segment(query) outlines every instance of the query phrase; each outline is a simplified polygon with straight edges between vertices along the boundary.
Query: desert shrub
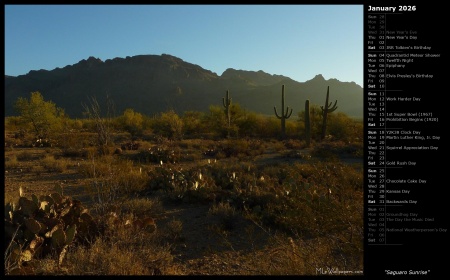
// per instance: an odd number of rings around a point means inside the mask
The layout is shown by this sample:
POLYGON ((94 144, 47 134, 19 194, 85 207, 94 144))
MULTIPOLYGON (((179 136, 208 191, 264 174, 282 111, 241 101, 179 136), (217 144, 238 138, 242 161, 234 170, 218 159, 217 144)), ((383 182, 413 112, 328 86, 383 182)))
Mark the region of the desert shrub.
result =
POLYGON ((299 131, 298 125, 298 121, 294 120, 293 119, 292 115, 291 118, 287 119, 285 124, 286 126, 286 136, 289 137, 298 137, 299 131))
POLYGON ((250 156, 254 156, 259 155, 264 153, 265 147, 264 143, 260 140, 247 138, 248 139, 228 139, 214 143, 210 144, 204 152, 205 155, 214 157, 218 159, 224 158, 237 157, 241 159, 250 156))
POLYGON ((180 202, 197 202, 202 203, 208 201, 210 193, 217 190, 214 180, 207 171, 207 169, 196 166, 188 169, 184 169, 171 164, 164 164, 155 168, 148 173, 150 180, 148 186, 149 190, 153 191, 157 191, 161 190, 165 195, 169 199, 180 202))
POLYGON ((133 141, 137 140, 139 138, 136 136, 132 136, 132 134, 126 131, 124 132, 117 131, 119 132, 115 132, 112 136, 114 143, 118 144, 119 143, 130 141, 130 139, 133 141))
POLYGON ((205 119, 205 114, 201 112, 195 111, 185 111, 182 118, 183 123, 183 127, 184 135, 189 136, 193 136, 200 135, 200 134, 208 132, 207 128, 206 130, 204 119, 205 119))
POLYGON ((5 157, 5 169, 7 169, 16 168, 20 166, 20 164, 17 158, 17 155, 13 154, 6 156, 5 157))
MULTIPOLYGON (((335 223, 351 216, 355 220, 351 223, 360 225, 362 217, 356 211, 362 207, 362 187, 363 185, 361 173, 353 168, 344 164, 336 163, 317 162, 312 164, 304 165, 296 164, 292 167, 287 169, 288 174, 282 185, 290 193, 284 197, 287 199, 282 203, 272 206, 278 209, 276 212, 281 210, 285 213, 292 213, 292 209, 298 209, 294 211, 295 215, 280 215, 284 217, 290 217, 296 220, 289 223, 289 227, 298 227, 297 230, 304 229, 310 229, 309 234, 325 232, 329 233, 338 230, 343 230, 347 229, 348 223, 335 223), (348 217, 349 211, 353 213, 348 217), (348 205, 354 205, 352 208, 348 205), (285 207, 285 210, 279 209, 285 207), (303 215, 303 218, 297 218, 303 215)), ((276 219, 280 219, 279 214, 276 219)))
POLYGON ((170 110, 170 111, 162 113, 160 115, 155 121, 152 128, 154 133, 158 134, 164 137, 168 137, 170 139, 181 139, 183 136, 183 122, 181 118, 177 114, 174 110, 170 110))
POLYGON ((251 186, 251 191, 247 189, 241 193, 247 209, 264 224, 287 233, 297 233, 309 238, 333 234, 343 234, 349 236, 358 232, 362 229, 363 183, 361 171, 347 165, 336 162, 312 162, 307 164, 303 164, 268 166, 256 171, 254 183, 247 177, 243 175, 238 175, 242 178, 246 178, 245 182, 241 182, 241 186, 246 184, 251 186))
POLYGON ((348 115, 342 112, 338 112, 334 114, 330 114, 330 117, 328 121, 328 126, 327 130, 328 134, 332 135, 336 140, 340 140, 349 143, 358 142, 362 142, 363 136, 363 125, 362 121, 358 121, 349 117, 348 115))
POLYGON ((159 199, 153 198, 131 198, 124 201, 121 205, 121 211, 125 213, 132 213, 136 216, 141 217, 146 215, 151 216, 151 215, 162 211, 163 208, 162 203, 159 199))
POLYGON ((30 151, 26 151, 26 150, 17 154, 16 157, 18 161, 29 161, 38 160, 44 157, 46 155, 40 154, 35 154, 30 151))
POLYGON ((183 223, 179 220, 174 218, 167 223, 165 228, 163 229, 161 235, 162 233, 163 238, 171 241, 175 241, 182 240, 183 238, 182 233, 183 227, 183 223))
POLYGON ((74 275, 141 275, 143 276, 169 274, 175 275, 181 272, 173 265, 174 259, 170 251, 170 245, 162 245, 157 242, 157 238, 144 232, 138 232, 131 234, 129 229, 116 227, 108 233, 95 241, 90 248, 78 247, 67 256, 67 265, 70 269, 69 274, 74 275))
POLYGON ((236 223, 237 213, 234 207, 227 202, 220 202, 212 205, 207 214, 218 217, 219 221, 219 225, 225 229, 225 230, 229 230, 233 229, 236 223))
POLYGON ((80 150, 84 148, 89 147, 96 146, 97 135, 91 132, 83 132, 75 130, 69 130, 64 133, 60 134, 57 140, 58 142, 58 146, 64 151, 68 150, 66 151, 80 150))
POLYGON ((280 131, 280 120, 278 119, 274 116, 267 116, 269 117, 262 118, 259 120, 257 128, 258 135, 261 137, 276 137, 279 135, 280 131))
POLYGON ((275 165, 270 165, 263 167, 262 172, 262 174, 264 174, 266 179, 269 178, 275 178, 280 185, 287 177, 288 175, 288 169, 289 165, 285 164, 277 164, 275 165))
POLYGON ((239 130, 239 136, 241 137, 252 136, 256 136, 258 132, 258 122, 260 122, 262 117, 257 114, 253 112, 243 112, 241 118, 235 121, 239 130))
POLYGON ((284 145, 289 149, 295 149, 297 150, 305 148, 305 142, 300 140, 293 139, 289 139, 284 141, 284 145))
POLYGON ((265 143, 266 149, 267 150, 280 152, 286 149, 286 147, 283 141, 280 141, 275 139, 271 139, 265 143))
POLYGON ((20 115, 20 119, 31 128, 36 138, 48 139, 54 132, 61 130, 62 120, 65 118, 63 109, 59 108, 51 101, 45 101, 41 93, 39 92, 32 92, 29 99, 19 97, 14 105, 16 110, 20 115))
POLYGON ((175 147, 171 147, 164 145, 157 145, 145 150, 140 150, 137 154, 133 156, 133 160, 140 163, 173 163, 177 162, 181 160, 181 152, 179 148, 175 147))
POLYGON ((362 247, 352 243, 342 242, 341 236, 330 236, 310 239, 306 239, 297 235, 290 236, 278 233, 272 236, 269 242, 273 245, 262 252, 255 254, 254 259, 254 266, 258 268, 259 274, 264 275, 302 275, 315 277, 325 275, 332 276, 332 275, 361 276, 363 272, 363 254, 362 247), (345 270, 349 274, 342 274, 345 270))
POLYGON ((148 182, 148 176, 142 171, 142 167, 136 166, 131 160, 125 160, 109 155, 108 156, 94 157, 92 158, 84 164, 80 166, 80 172, 90 179, 90 183, 86 187, 86 191, 94 201, 104 203, 124 199, 130 195, 139 193, 144 189, 148 182))
POLYGON ((139 143, 139 149, 142 150, 148 150, 152 148, 155 145, 147 141, 135 141, 135 143, 139 143))
POLYGON ((47 154, 45 157, 40 160, 40 162, 44 169, 48 171, 49 172, 60 172, 60 173, 66 170, 71 164, 64 159, 62 158, 56 159, 54 155, 47 154))
POLYGON ((24 145, 24 141, 26 133, 25 130, 19 130, 21 131, 17 131, 12 135, 7 135, 6 130, 5 133, 5 149, 8 148, 12 149, 17 148, 24 145))
POLYGON ((209 131, 221 137, 226 137, 227 135, 227 122, 223 107, 221 106, 215 106, 213 105, 209 107, 209 113, 205 118, 205 123, 208 128, 209 131))
POLYGON ((5 131, 19 131, 24 128, 21 127, 23 126, 22 121, 20 116, 7 116, 9 117, 5 117, 4 123, 5 127, 5 131))
POLYGON ((138 112, 135 112, 133 109, 129 108, 125 110, 121 116, 119 116, 117 121, 120 126, 123 130, 127 131, 133 136, 141 134, 143 129, 143 123, 144 119, 142 114, 138 112))

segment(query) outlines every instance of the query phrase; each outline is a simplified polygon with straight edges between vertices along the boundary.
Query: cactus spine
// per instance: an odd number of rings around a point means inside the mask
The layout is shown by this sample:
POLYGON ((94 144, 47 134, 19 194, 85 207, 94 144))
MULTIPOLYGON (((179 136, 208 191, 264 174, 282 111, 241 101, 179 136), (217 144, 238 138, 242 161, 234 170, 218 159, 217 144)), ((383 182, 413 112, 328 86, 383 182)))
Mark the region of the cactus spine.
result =
POLYGON ((309 147, 311 143, 311 131, 310 112, 310 104, 309 100, 306 100, 305 103, 305 114, 304 118, 305 126, 305 133, 306 147, 309 147))
POLYGON ((231 98, 229 96, 229 92, 227 89, 226 94, 226 99, 224 96, 223 101, 223 105, 225 109, 226 119, 227 117, 228 126, 227 133, 228 137, 230 136, 231 118, 230 110, 231 106, 231 102, 232 102, 231 98))
POLYGON ((326 99, 325 106, 321 106, 322 111, 323 115, 323 119, 322 134, 321 136, 322 140, 325 138, 326 134, 327 116, 330 113, 336 110, 337 108, 336 103, 337 105, 337 99, 335 102, 333 106, 332 107, 332 102, 328 103, 329 101, 329 85, 327 88, 327 94, 326 99))
POLYGON ((289 112, 289 107, 290 106, 286 107, 286 111, 284 111, 285 99, 284 90, 285 86, 283 84, 282 86, 282 110, 281 115, 278 115, 277 110, 275 105, 274 107, 274 111, 277 118, 281 120, 281 134, 282 138, 285 138, 286 135, 285 130, 285 120, 289 118, 291 116, 292 112, 292 107, 289 112))

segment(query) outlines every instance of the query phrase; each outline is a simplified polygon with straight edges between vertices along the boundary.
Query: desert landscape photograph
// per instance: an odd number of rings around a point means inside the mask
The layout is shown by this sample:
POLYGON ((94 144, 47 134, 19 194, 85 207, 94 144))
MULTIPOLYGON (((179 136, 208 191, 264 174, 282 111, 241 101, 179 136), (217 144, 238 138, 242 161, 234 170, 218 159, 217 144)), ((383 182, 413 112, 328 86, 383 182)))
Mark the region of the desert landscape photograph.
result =
POLYGON ((24 5, 4 4, 5 15, 4 218, 5 237, 4 258, 5 275, 97 276, 110 275, 131 276, 174 275, 295 275, 299 276, 334 275, 364 275, 364 220, 363 23, 363 5, 24 5))

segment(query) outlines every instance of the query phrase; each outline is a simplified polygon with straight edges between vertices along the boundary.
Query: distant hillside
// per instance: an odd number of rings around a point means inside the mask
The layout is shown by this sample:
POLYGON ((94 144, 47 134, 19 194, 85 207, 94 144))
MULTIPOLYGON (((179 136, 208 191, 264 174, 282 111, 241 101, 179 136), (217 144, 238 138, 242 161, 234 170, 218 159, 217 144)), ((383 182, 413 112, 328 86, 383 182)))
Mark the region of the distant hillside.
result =
POLYGON ((17 115, 12 106, 18 97, 29 98, 31 92, 40 91, 45 100, 50 100, 63 109, 71 118, 82 117, 83 108, 82 104, 87 104, 89 97, 95 96, 100 104, 105 104, 106 95, 114 101, 116 115, 120 115, 127 107, 147 115, 151 115, 173 109, 180 113, 188 110, 207 111, 210 105, 221 105, 227 89, 235 103, 248 110, 264 114, 273 114, 273 106, 281 107, 281 85, 285 84, 285 93, 286 105, 294 109, 294 114, 304 109, 305 100, 309 99, 312 104, 324 105, 327 87, 330 86, 330 101, 338 100, 338 111, 344 112, 351 116, 363 117, 363 88, 355 83, 341 82, 335 79, 326 80, 320 74, 305 82, 298 82, 281 75, 273 75, 260 71, 249 71, 228 69, 220 76, 195 64, 189 63, 170 55, 141 55, 130 57, 109 59, 104 62, 97 58, 91 57, 78 63, 49 71, 45 70, 31 71, 27 74, 15 77, 5 76, 5 116, 17 115))

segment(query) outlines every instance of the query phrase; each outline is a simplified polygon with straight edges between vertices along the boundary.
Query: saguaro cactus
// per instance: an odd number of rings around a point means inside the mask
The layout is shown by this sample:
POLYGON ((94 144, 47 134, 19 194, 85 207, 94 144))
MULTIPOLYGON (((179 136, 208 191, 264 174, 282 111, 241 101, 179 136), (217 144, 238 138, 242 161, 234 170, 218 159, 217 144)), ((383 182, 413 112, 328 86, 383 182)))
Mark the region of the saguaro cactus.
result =
POLYGON ((289 112, 289 107, 286 107, 286 111, 284 111, 285 99, 284 90, 285 86, 283 84, 282 87, 282 110, 281 115, 278 115, 277 110, 275 105, 274 107, 274 111, 277 118, 281 120, 281 134, 282 138, 285 138, 286 135, 285 130, 285 120, 289 118, 291 116, 292 112, 292 107, 289 112))
POLYGON ((309 100, 306 100, 305 103, 305 114, 304 118, 305 126, 305 134, 306 146, 309 147, 311 143, 311 131, 310 112, 310 104, 309 100))
POLYGON ((223 101, 223 105, 225 109, 225 113, 227 118, 228 125, 227 132, 228 137, 230 136, 231 118, 230 110, 231 106, 232 99, 229 96, 229 92, 227 89, 226 94, 226 99, 224 96, 223 101))
POLYGON ((329 101, 329 85, 327 88, 327 94, 326 99, 325 106, 321 106, 322 111, 323 115, 323 122, 321 139, 323 140, 325 138, 326 134, 327 116, 330 113, 336 110, 337 108, 336 103, 337 105, 337 99, 335 102, 333 106, 332 107, 332 102, 328 103, 329 101))

